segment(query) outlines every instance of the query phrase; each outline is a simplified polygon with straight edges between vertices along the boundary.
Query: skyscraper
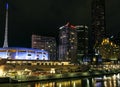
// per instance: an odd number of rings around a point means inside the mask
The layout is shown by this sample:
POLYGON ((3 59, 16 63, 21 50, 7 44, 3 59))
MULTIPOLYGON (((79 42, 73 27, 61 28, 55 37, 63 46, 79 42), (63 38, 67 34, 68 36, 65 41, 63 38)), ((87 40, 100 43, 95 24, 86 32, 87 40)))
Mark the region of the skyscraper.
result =
POLYGON ((8 47, 8 2, 6 5, 6 19, 5 28, 5 32, 4 41, 3 48, 6 47, 8 47))
POLYGON ((88 27, 85 25, 78 25, 80 26, 76 26, 77 38, 77 58, 82 61, 84 55, 88 55, 88 27))
POLYGON ((49 37, 37 35, 32 35, 32 48, 43 49, 47 51, 48 51, 49 55, 49 60, 56 60, 56 39, 53 37, 49 37))
POLYGON ((72 62, 76 61, 76 57, 77 45, 77 38, 76 40, 77 36, 75 26, 73 26, 68 23, 67 24, 59 28, 59 60, 70 60, 72 62))
POLYGON ((80 25, 74 26, 68 23, 67 24, 61 27, 60 26, 59 33, 59 60, 68 60, 72 62, 78 62, 78 60, 82 60, 82 58, 83 56, 88 54, 88 27, 85 25, 80 25))
POLYGON ((91 29, 92 27, 92 48, 93 48, 102 42, 102 40, 105 36, 106 31, 105 28, 105 0, 92 0, 92 15, 91 13, 92 17, 92 24, 91 29))

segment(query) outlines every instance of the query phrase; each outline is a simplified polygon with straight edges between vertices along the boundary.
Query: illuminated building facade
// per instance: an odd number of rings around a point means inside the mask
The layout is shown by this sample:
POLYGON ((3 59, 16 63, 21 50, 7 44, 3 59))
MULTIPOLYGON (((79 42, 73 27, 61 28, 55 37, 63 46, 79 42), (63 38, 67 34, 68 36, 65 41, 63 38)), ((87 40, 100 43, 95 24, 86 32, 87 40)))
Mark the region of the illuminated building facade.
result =
POLYGON ((47 51, 48 51, 49 55, 49 59, 52 60, 56 60, 56 39, 53 37, 49 37, 36 35, 32 35, 32 48, 43 49, 47 51))
POLYGON ((102 40, 105 36, 106 31, 105 30, 105 0, 92 0, 92 15, 91 13, 92 17, 92 27, 91 25, 92 31, 92 39, 91 44, 92 42, 92 47, 93 49, 96 44, 96 46, 102 42, 102 40))
POLYGON ((79 58, 81 61, 83 56, 88 54, 88 27, 83 25, 77 26, 70 25, 68 22, 65 26, 60 27, 59 32, 59 60, 70 60, 72 62, 77 62, 79 58))
POLYGON ((12 47, 6 47, 4 48, 0 48, 0 58, 5 59, 14 59, 18 60, 16 59, 23 60, 49 60, 48 57, 48 52, 44 50, 37 49, 27 48, 12 47))
POLYGON ((77 33, 75 27, 71 25, 69 23, 67 24, 66 25, 59 28, 59 60, 66 60, 75 61, 76 60, 76 56, 77 44, 77 33))
POLYGON ((120 55, 120 46, 118 45, 117 45, 111 41, 110 42, 109 38, 104 38, 100 45, 99 46, 98 50, 99 50, 100 55, 101 54, 103 60, 108 61, 114 60, 118 60, 118 59, 120 55))
POLYGON ((59 28, 59 60, 70 60, 72 62, 77 62, 78 60, 82 60, 82 58, 83 56, 88 54, 88 27, 84 25, 80 25, 76 26, 70 25, 68 22, 66 25, 59 28))

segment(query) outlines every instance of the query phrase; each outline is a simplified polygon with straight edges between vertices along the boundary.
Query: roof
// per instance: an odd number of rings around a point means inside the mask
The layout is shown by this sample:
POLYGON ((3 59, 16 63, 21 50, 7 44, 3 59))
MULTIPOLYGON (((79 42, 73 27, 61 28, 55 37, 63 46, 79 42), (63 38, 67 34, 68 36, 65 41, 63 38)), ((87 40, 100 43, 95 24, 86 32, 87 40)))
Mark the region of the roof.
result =
POLYGON ((47 51, 43 49, 30 48, 20 47, 3 47, 5 48, 0 48, 0 50, 3 49, 1 50, 6 49, 10 49, 23 50, 33 50, 38 51, 42 50, 43 51, 47 51))

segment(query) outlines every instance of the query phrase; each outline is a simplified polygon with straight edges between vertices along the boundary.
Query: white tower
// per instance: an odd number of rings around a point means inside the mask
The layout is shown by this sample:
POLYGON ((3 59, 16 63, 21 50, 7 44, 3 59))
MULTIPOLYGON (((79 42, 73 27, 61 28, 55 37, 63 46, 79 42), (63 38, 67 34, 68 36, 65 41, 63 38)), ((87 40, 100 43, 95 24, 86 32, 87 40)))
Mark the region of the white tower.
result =
POLYGON ((5 32, 4 41, 3 48, 6 47, 8 47, 8 3, 6 3, 6 19, 5 28, 5 32))

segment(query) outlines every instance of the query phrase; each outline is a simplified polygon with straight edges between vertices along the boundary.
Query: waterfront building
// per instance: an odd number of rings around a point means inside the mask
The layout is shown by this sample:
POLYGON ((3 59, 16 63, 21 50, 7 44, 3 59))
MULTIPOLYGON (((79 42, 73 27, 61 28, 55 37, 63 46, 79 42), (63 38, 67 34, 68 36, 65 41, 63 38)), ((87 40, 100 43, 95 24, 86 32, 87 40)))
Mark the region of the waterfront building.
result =
POLYGON ((66 60, 75 61, 76 59, 77 45, 77 33, 75 27, 71 25, 68 23, 67 24, 59 28, 59 60, 66 60))
POLYGON ((105 26, 106 26, 105 23, 105 0, 92 0, 92 10, 91 8, 92 12, 91 14, 92 18, 91 31, 92 29, 91 33, 92 31, 92 35, 91 38, 92 36, 91 41, 92 45, 92 49, 95 50, 96 47, 102 42, 103 38, 105 38, 106 31, 105 26))
POLYGON ((82 56, 86 55, 87 53, 88 55, 88 27, 83 25, 79 26, 74 26, 68 23, 67 24, 59 28, 59 60, 70 60, 72 62, 77 62, 79 59, 82 60, 82 56))
POLYGON ((0 59, 18 59, 27 60, 25 59, 30 60, 49 60, 48 55, 48 51, 41 49, 34 49, 30 48, 16 47, 8 47, 8 2, 6 5, 6 15, 5 30, 4 43, 2 48, 0 48, 0 59))
POLYGON ((32 38, 32 48, 43 49, 47 51, 48 51, 49 55, 49 59, 52 60, 56 60, 56 52, 57 54, 56 49, 56 41, 55 37, 50 37, 46 36, 34 35, 33 33, 32 38))
POLYGON ((117 61, 119 59, 120 55, 120 46, 115 44, 115 43, 109 40, 109 38, 104 38, 100 45, 99 46, 98 51, 99 49, 99 54, 101 54, 103 62, 106 61, 110 61, 108 62, 113 61, 117 61))
POLYGON ((30 60, 49 60, 48 57, 48 52, 44 50, 36 49, 28 48, 14 47, 6 47, 4 48, 0 48, 0 58, 3 59, 15 59, 30 60))

